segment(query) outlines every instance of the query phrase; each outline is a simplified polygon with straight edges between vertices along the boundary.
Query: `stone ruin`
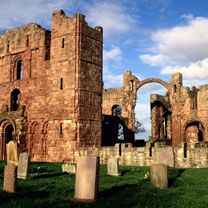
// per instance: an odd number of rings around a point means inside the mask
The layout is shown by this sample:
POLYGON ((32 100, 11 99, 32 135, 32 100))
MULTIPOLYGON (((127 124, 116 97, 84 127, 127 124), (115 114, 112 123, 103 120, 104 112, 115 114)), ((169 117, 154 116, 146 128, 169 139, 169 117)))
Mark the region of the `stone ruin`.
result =
POLYGON ((1 91, 0 104, 0 160, 6 160, 6 146, 12 139, 18 142, 19 153, 28 151, 32 161, 44 161, 53 162, 58 161, 75 162, 77 157, 83 155, 99 155, 101 163, 106 163, 109 156, 115 156, 119 158, 120 164, 133 165, 151 165, 156 161, 161 148, 173 146, 175 165, 181 167, 208 167, 208 142, 208 121, 207 117, 208 111, 208 85, 204 85, 199 88, 194 87, 190 88, 183 86, 183 79, 180 73, 173 74, 169 83, 157 78, 150 78, 141 81, 129 71, 124 72, 123 85, 119 88, 103 89, 102 69, 103 63, 103 32, 102 27, 91 28, 85 21, 85 15, 77 14, 68 18, 62 10, 52 12, 52 30, 49 31, 36 24, 28 24, 22 27, 9 30, 0 36, 0 87, 1 91), (168 90, 165 96, 155 94, 151 96, 151 123, 152 127, 150 140, 142 147, 136 147, 134 131, 135 117, 135 108, 139 89, 144 85, 152 82, 159 83, 168 90))

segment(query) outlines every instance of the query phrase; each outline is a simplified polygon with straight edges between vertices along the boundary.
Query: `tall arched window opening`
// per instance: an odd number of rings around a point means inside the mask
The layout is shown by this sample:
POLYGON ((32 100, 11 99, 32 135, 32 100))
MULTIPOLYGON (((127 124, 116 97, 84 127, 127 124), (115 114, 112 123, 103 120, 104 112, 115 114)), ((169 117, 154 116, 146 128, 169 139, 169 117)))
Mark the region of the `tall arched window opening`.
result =
POLYGON ((121 113, 122 110, 120 105, 114 105, 112 108, 112 115, 117 117, 121 117, 122 111, 121 113))
POLYGON ((22 80, 23 68, 22 62, 20 59, 17 63, 16 77, 17 80, 22 80))
POLYGON ((18 89, 14 89, 11 93, 11 108, 10 106, 11 111, 15 111, 18 110, 20 104, 19 101, 20 91, 18 89))

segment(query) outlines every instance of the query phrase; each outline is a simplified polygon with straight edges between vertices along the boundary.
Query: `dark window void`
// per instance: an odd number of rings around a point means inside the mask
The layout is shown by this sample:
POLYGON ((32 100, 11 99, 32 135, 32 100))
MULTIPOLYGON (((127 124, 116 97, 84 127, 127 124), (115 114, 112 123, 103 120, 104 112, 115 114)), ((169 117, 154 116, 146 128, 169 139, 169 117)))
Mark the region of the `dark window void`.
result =
POLYGON ((22 80, 23 68, 22 62, 20 59, 17 63, 16 79, 18 80, 22 80))
POLYGON ((60 127, 59 131, 61 138, 63 135, 63 123, 60 123, 60 127))
POLYGON ((11 111, 15 111, 18 110, 19 106, 19 101, 20 91, 18 89, 14 89, 11 93, 11 108, 10 106, 11 111))
POLYGON ((62 38, 62 48, 66 47, 65 46, 65 38, 62 38))
POLYGON ((114 116, 121 117, 121 106, 117 105, 114 105, 112 108, 112 115, 114 116))
POLYGON ((183 154, 184 152, 184 158, 187 158, 187 143, 184 143, 184 149, 183 154))
POLYGON ((29 45, 29 36, 27 34, 26 41, 26 47, 30 46, 29 45))
POLYGON ((10 123, 5 129, 5 141, 6 145, 9 141, 13 140, 13 132, 14 130, 12 125, 10 123))
POLYGON ((119 124, 118 127, 118 140, 124 140, 124 129, 122 124, 119 124))
POLYGON ((60 81, 60 90, 63 90, 63 78, 61 78, 60 81))
POLYGON ((201 142, 203 141, 203 132, 204 131, 200 130, 198 132, 198 141, 201 142))

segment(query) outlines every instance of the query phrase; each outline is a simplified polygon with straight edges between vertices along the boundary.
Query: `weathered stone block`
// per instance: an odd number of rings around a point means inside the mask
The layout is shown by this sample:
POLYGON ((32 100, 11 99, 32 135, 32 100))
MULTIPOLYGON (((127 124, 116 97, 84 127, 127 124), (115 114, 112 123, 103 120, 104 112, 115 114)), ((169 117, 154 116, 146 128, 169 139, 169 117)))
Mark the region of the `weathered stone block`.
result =
POLYGON ((150 168, 150 178, 152 187, 155 188, 165 189, 168 188, 168 166, 163 164, 154 164, 156 165, 151 165, 150 168))
POLYGON ((98 193, 99 173, 99 157, 95 156, 81 156, 78 158, 77 165, 77 169, 75 186, 75 190, 74 199, 77 200, 95 201, 98 193))

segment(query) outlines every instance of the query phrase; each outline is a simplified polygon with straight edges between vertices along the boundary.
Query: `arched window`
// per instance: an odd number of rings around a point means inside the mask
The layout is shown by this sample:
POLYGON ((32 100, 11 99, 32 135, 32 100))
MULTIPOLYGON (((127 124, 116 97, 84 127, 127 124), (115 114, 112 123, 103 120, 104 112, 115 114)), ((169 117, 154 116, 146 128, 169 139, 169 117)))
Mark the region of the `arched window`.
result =
POLYGON ((121 106, 119 105, 114 105, 112 108, 112 115, 114 116, 121 117, 121 106))
POLYGON ((16 79, 18 80, 22 80, 23 68, 22 61, 20 60, 18 61, 17 62, 16 75, 16 79))
POLYGON ((18 110, 19 106, 19 99, 20 91, 18 89, 14 89, 11 93, 11 105, 10 109, 11 111, 15 111, 18 110))

